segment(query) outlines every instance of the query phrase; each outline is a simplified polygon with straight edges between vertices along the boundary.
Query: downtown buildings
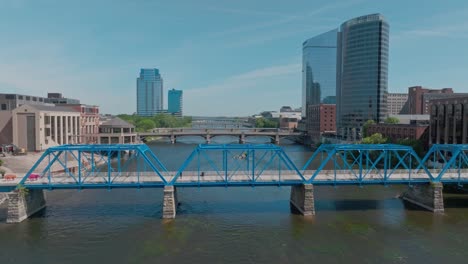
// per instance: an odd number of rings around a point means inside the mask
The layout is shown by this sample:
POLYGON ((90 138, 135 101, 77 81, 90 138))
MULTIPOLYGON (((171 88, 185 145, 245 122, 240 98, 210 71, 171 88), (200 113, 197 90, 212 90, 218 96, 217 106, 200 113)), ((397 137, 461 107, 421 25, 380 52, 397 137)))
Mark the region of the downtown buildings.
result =
POLYGON ((158 69, 154 68, 150 69, 140 69, 140 75, 137 79, 137 115, 142 116, 153 116, 159 113, 163 113, 163 80, 160 74, 158 69))
POLYGON ((65 98, 60 93, 49 93, 47 98, 27 95, 15 94, 0 94, 0 144, 14 144, 29 151, 40 151, 50 147, 65 144, 73 144, 96 143, 98 138, 99 114, 99 106, 80 104, 80 100, 65 98))
POLYGON ((177 90, 173 89, 168 91, 168 113, 179 117, 183 115, 183 91, 181 90, 177 90))
MULTIPOLYGON (((327 132, 334 132, 342 137, 353 141, 362 137, 362 128, 365 122, 370 119, 379 122, 383 121, 387 116, 389 26, 381 14, 373 14, 355 18, 344 22, 339 29, 334 29, 303 42, 303 83, 302 87, 303 95, 302 101, 303 113, 306 117, 306 123, 307 131, 310 136, 314 135, 312 141, 317 142, 317 136, 325 131, 315 131, 319 128, 324 127, 320 123, 315 117, 324 116, 324 113, 312 114, 313 111, 330 111, 328 104, 336 104, 336 112, 333 116, 336 123, 335 131, 326 131, 327 132), (308 117, 313 114, 314 120, 308 117), (321 103, 325 107, 317 107, 321 103)), ((331 121, 327 119, 327 123, 331 121)))

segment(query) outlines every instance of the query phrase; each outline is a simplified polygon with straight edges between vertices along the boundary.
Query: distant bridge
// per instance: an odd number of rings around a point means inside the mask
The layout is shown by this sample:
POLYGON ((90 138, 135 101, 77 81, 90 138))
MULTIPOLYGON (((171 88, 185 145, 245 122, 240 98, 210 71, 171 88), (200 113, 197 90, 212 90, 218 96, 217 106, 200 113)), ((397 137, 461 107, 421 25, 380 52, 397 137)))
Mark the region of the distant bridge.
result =
POLYGON ((270 137, 272 143, 279 144, 281 138, 292 137, 298 137, 303 135, 303 133, 288 129, 264 128, 244 128, 240 129, 236 128, 230 129, 205 129, 183 128, 159 128, 151 130, 153 132, 139 133, 138 135, 143 141, 148 137, 166 137, 170 139, 171 143, 176 143, 178 137, 185 136, 199 136, 204 138, 207 144, 211 143, 211 139, 217 136, 229 136, 238 137, 240 144, 244 144, 247 137, 259 136, 270 137))
POLYGON ((391 144, 375 145, 332 145, 322 144, 300 169, 279 146, 271 145, 216 145, 199 145, 186 159, 177 171, 169 171, 150 149, 147 145, 64 145, 47 149, 30 170, 17 178, 7 178, 0 180, 0 191, 9 192, 8 222, 19 222, 46 206, 42 190, 67 189, 157 188, 164 188, 163 218, 175 218, 177 203, 176 187, 245 186, 291 186, 291 204, 304 215, 315 214, 313 185, 379 185, 402 184, 409 185, 409 190, 402 196, 406 200, 435 212, 443 212, 442 184, 455 184, 462 185, 468 183, 468 145, 434 145, 421 160, 411 147, 391 144), (23 187, 30 191, 27 195, 22 194, 23 187))

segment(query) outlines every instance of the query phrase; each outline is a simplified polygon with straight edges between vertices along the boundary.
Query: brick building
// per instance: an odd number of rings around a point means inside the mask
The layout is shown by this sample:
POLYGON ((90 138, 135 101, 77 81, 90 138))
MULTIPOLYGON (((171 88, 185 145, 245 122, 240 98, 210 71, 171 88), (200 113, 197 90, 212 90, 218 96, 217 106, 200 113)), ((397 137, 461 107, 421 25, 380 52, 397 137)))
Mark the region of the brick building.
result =
POLYGON ((320 142, 321 136, 324 133, 331 133, 336 134, 336 104, 317 104, 308 106, 306 117, 307 119, 307 132, 313 142, 320 142))
POLYGON ((432 100, 430 103, 430 119, 429 142, 430 145, 435 144, 468 144, 468 96, 464 97, 457 97, 432 100))
POLYGON ((468 93, 454 93, 452 88, 432 89, 425 88, 420 86, 408 87, 408 100, 403 109, 401 114, 429 114, 430 110, 429 105, 431 100, 468 96, 468 93))
POLYGON ((394 142, 401 139, 420 139, 421 137, 427 129, 429 125, 416 123, 410 124, 390 124, 381 123, 377 124, 369 125, 367 132, 368 135, 371 135, 375 133, 379 133, 383 135, 383 137, 388 138, 394 142))

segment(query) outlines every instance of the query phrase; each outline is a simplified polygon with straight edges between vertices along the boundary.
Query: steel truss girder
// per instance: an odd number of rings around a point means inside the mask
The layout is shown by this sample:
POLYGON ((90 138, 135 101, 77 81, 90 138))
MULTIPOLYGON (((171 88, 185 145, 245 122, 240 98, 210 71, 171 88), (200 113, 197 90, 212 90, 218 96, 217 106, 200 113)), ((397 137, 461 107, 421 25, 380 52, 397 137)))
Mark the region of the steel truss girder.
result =
POLYGON ((146 144, 117 144, 115 145, 63 145, 47 149, 21 180, 19 184, 29 188, 53 189, 62 188, 73 188, 77 189, 88 188, 114 188, 129 185, 136 187, 147 186, 162 186, 167 185, 168 181, 164 174, 168 172, 165 167, 149 148, 146 144), (143 164, 148 168, 144 172, 146 177, 145 181, 141 181, 140 174, 142 173, 141 168, 137 166, 136 171, 137 176, 136 179, 129 177, 130 172, 128 171, 129 163, 135 161, 140 165, 143 164), (38 173, 42 179, 41 184, 33 181, 30 177, 36 170, 41 163, 46 161, 48 157, 47 164, 42 172, 38 173), (123 159, 121 154, 125 152, 130 154, 128 159, 123 159), (53 166, 59 167, 63 172, 52 171, 53 166), (130 183, 116 182, 116 179, 128 180, 130 183), (69 168, 72 161, 74 169, 69 168), (115 155, 116 159, 112 158, 115 155))
POLYGON ((420 184, 430 182, 437 182, 462 184, 468 182, 461 171, 468 168, 468 145, 434 145, 421 160, 411 147, 392 144, 369 145, 361 144, 322 144, 307 161, 302 169, 298 169, 281 147, 270 144, 255 145, 245 144, 202 144, 197 146, 174 175, 170 175, 167 169, 145 144, 119 144, 115 145, 63 145, 47 149, 18 183, 30 189, 146 188, 163 187, 169 185, 185 187, 204 186, 275 186, 305 184, 329 185, 408 184, 420 184), (196 164, 197 181, 189 182, 181 180, 182 174, 187 172, 190 163, 196 164), (215 173, 216 181, 210 181, 200 176, 203 162, 215 173), (30 179, 31 174, 37 171, 40 162, 46 162, 45 168, 38 173, 43 178, 40 185, 30 179), (66 181, 56 181, 57 173, 53 173, 53 167, 57 167, 63 171, 60 175, 66 181), (121 159, 122 150, 134 153, 127 159, 121 159), (307 170, 313 164, 319 168, 311 172, 307 170), (70 162, 76 162, 76 169, 69 169, 70 162), (129 163, 136 164, 135 171, 130 171, 129 163), (348 174, 345 178, 338 176, 344 171, 348 174), (111 159, 112 153, 116 153, 117 160, 111 159), (233 159, 241 153, 243 158, 233 159), (217 152, 222 155, 209 156, 217 152), (333 177, 328 177, 331 171, 333 177), (238 177, 244 177, 241 182, 238 177), (128 181, 122 181, 127 176, 128 181), (289 173, 287 179, 285 171, 289 173), (430 170, 431 161, 433 166, 430 170), (325 173, 328 178, 324 179, 325 173))

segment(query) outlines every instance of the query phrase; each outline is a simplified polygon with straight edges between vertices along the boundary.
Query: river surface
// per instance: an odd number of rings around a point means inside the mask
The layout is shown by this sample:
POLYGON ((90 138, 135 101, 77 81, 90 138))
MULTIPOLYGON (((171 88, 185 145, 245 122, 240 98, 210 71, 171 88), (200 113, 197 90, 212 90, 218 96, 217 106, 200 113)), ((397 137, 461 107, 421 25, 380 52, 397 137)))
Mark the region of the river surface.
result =
MULTIPOLYGON (((404 204, 397 196, 404 190, 405 186, 367 186, 363 187, 350 186, 346 187, 315 187, 316 216, 307 218, 290 213, 289 201, 290 187, 178 188, 178 198, 181 203, 175 220, 162 220, 162 189, 125 189, 113 190, 53 191, 47 192, 47 208, 39 214, 19 224, 5 224, 6 208, 0 206, 0 263, 220 263, 464 263, 468 263, 468 195, 445 194, 446 215, 436 215, 404 204)), ((196 138, 181 138, 175 146, 166 142, 152 143, 150 147, 170 171, 177 169, 200 140, 196 138)), ((282 145, 295 164, 303 164, 312 153, 300 145, 282 145)), ((235 138, 217 138, 218 143, 235 142, 235 138)))

